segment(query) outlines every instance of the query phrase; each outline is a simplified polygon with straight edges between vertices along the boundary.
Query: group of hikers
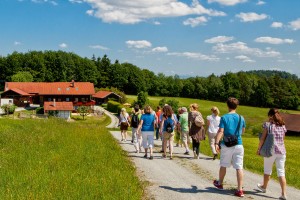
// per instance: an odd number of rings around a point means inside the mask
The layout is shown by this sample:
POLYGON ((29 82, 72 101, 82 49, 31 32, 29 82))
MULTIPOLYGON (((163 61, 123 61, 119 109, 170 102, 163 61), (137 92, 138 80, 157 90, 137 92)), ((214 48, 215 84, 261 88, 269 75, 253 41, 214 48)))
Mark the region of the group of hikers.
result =
MULTIPOLYGON (((178 109, 177 116, 170 105, 164 105, 162 109, 158 106, 155 112, 150 106, 146 106, 142 110, 136 105, 129 116, 125 108, 122 108, 120 116, 121 141, 126 141, 128 127, 131 126, 132 130, 132 139, 131 141, 134 145, 136 153, 142 152, 142 146, 145 152, 144 157, 153 160, 154 136, 158 139, 161 138, 162 142, 162 147, 161 151, 163 159, 167 157, 167 149, 169 149, 169 158, 173 160, 173 143, 176 132, 180 134, 180 139, 185 149, 184 155, 190 155, 190 143, 192 143, 192 150, 194 159, 199 159, 200 151, 200 141, 205 140, 205 132, 207 131, 210 146, 213 156, 213 161, 220 153, 220 161, 219 178, 213 181, 213 185, 219 189, 223 190, 223 183, 226 173, 226 169, 232 166, 236 169, 237 183, 237 189, 233 195, 244 198, 243 185, 243 169, 244 149, 242 141, 242 135, 245 131, 246 124, 244 117, 240 115, 236 112, 239 102, 237 98, 229 97, 227 101, 228 112, 221 117, 219 110, 216 106, 211 108, 211 115, 207 116, 206 123, 198 109, 198 104, 194 103, 189 106, 189 111, 185 106, 178 109), (207 128, 204 128, 205 124, 207 128)), ((256 186, 261 192, 266 193, 269 180, 272 173, 272 168, 275 161, 277 174, 281 188, 281 196, 278 198, 283 200, 287 199, 286 190, 285 168, 286 152, 284 142, 285 133, 287 132, 284 122, 277 109, 271 108, 268 113, 269 120, 263 124, 263 131, 256 154, 259 155, 268 135, 273 133, 274 139, 272 153, 270 157, 264 157, 264 170, 263 183, 256 186)))

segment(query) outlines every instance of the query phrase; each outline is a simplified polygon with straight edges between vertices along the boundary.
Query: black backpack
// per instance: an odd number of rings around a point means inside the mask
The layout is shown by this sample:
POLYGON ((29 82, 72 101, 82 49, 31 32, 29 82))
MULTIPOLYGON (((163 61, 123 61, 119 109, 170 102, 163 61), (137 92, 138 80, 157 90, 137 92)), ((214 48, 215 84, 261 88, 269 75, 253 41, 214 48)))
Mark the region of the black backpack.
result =
POLYGON ((171 123, 172 122, 174 121, 172 119, 171 122, 170 121, 169 119, 166 119, 166 132, 171 133, 174 131, 173 127, 173 123, 171 123))
POLYGON ((139 121, 138 114, 133 114, 132 116, 131 123, 131 127, 136 128, 138 127, 139 123, 139 121))

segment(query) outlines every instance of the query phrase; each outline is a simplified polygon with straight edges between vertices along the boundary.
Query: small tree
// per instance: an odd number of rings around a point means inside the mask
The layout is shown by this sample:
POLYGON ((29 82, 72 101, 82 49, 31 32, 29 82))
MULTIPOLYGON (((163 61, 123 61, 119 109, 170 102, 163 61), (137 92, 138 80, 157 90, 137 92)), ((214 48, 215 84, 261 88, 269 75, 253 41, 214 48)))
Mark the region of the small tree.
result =
POLYGON ((91 111, 90 107, 86 106, 79 106, 77 109, 77 113, 79 113, 79 115, 83 117, 83 121, 84 119, 84 117, 89 115, 91 112, 91 111))
POLYGON ((141 91, 143 92, 139 92, 137 96, 137 102, 136 102, 140 107, 141 108, 145 107, 144 106, 144 105, 149 104, 148 94, 149 93, 145 92, 141 91))
POLYGON ((12 104, 5 104, 1 106, 1 108, 7 115, 12 114, 13 114, 15 110, 17 107, 16 105, 12 104))

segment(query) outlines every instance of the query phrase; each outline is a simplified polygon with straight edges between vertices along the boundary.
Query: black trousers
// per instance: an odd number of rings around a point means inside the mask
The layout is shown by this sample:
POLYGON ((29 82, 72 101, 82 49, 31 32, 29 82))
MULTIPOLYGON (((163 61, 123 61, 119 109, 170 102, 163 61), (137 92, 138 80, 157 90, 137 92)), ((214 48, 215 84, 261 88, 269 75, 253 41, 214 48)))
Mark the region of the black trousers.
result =
POLYGON ((192 139, 192 143, 193 151, 195 151, 197 155, 199 155, 200 149, 200 142, 196 141, 197 140, 192 139))

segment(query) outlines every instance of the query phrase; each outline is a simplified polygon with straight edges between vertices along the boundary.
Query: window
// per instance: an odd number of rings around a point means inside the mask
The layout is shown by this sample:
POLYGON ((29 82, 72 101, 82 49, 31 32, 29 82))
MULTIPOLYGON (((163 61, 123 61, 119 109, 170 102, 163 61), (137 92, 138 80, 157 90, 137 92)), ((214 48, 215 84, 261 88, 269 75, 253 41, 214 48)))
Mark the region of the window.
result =
POLYGON ((70 101, 70 99, 68 98, 66 98, 66 101, 70 101))
POLYGON ((58 98, 58 102, 61 102, 61 98, 58 98))
POLYGON ((69 87, 65 89, 68 91, 71 89, 69 87))
POLYGON ((75 98, 75 102, 78 102, 78 98, 75 98))
POLYGON ((48 98, 48 101, 51 101, 51 98, 48 98))

